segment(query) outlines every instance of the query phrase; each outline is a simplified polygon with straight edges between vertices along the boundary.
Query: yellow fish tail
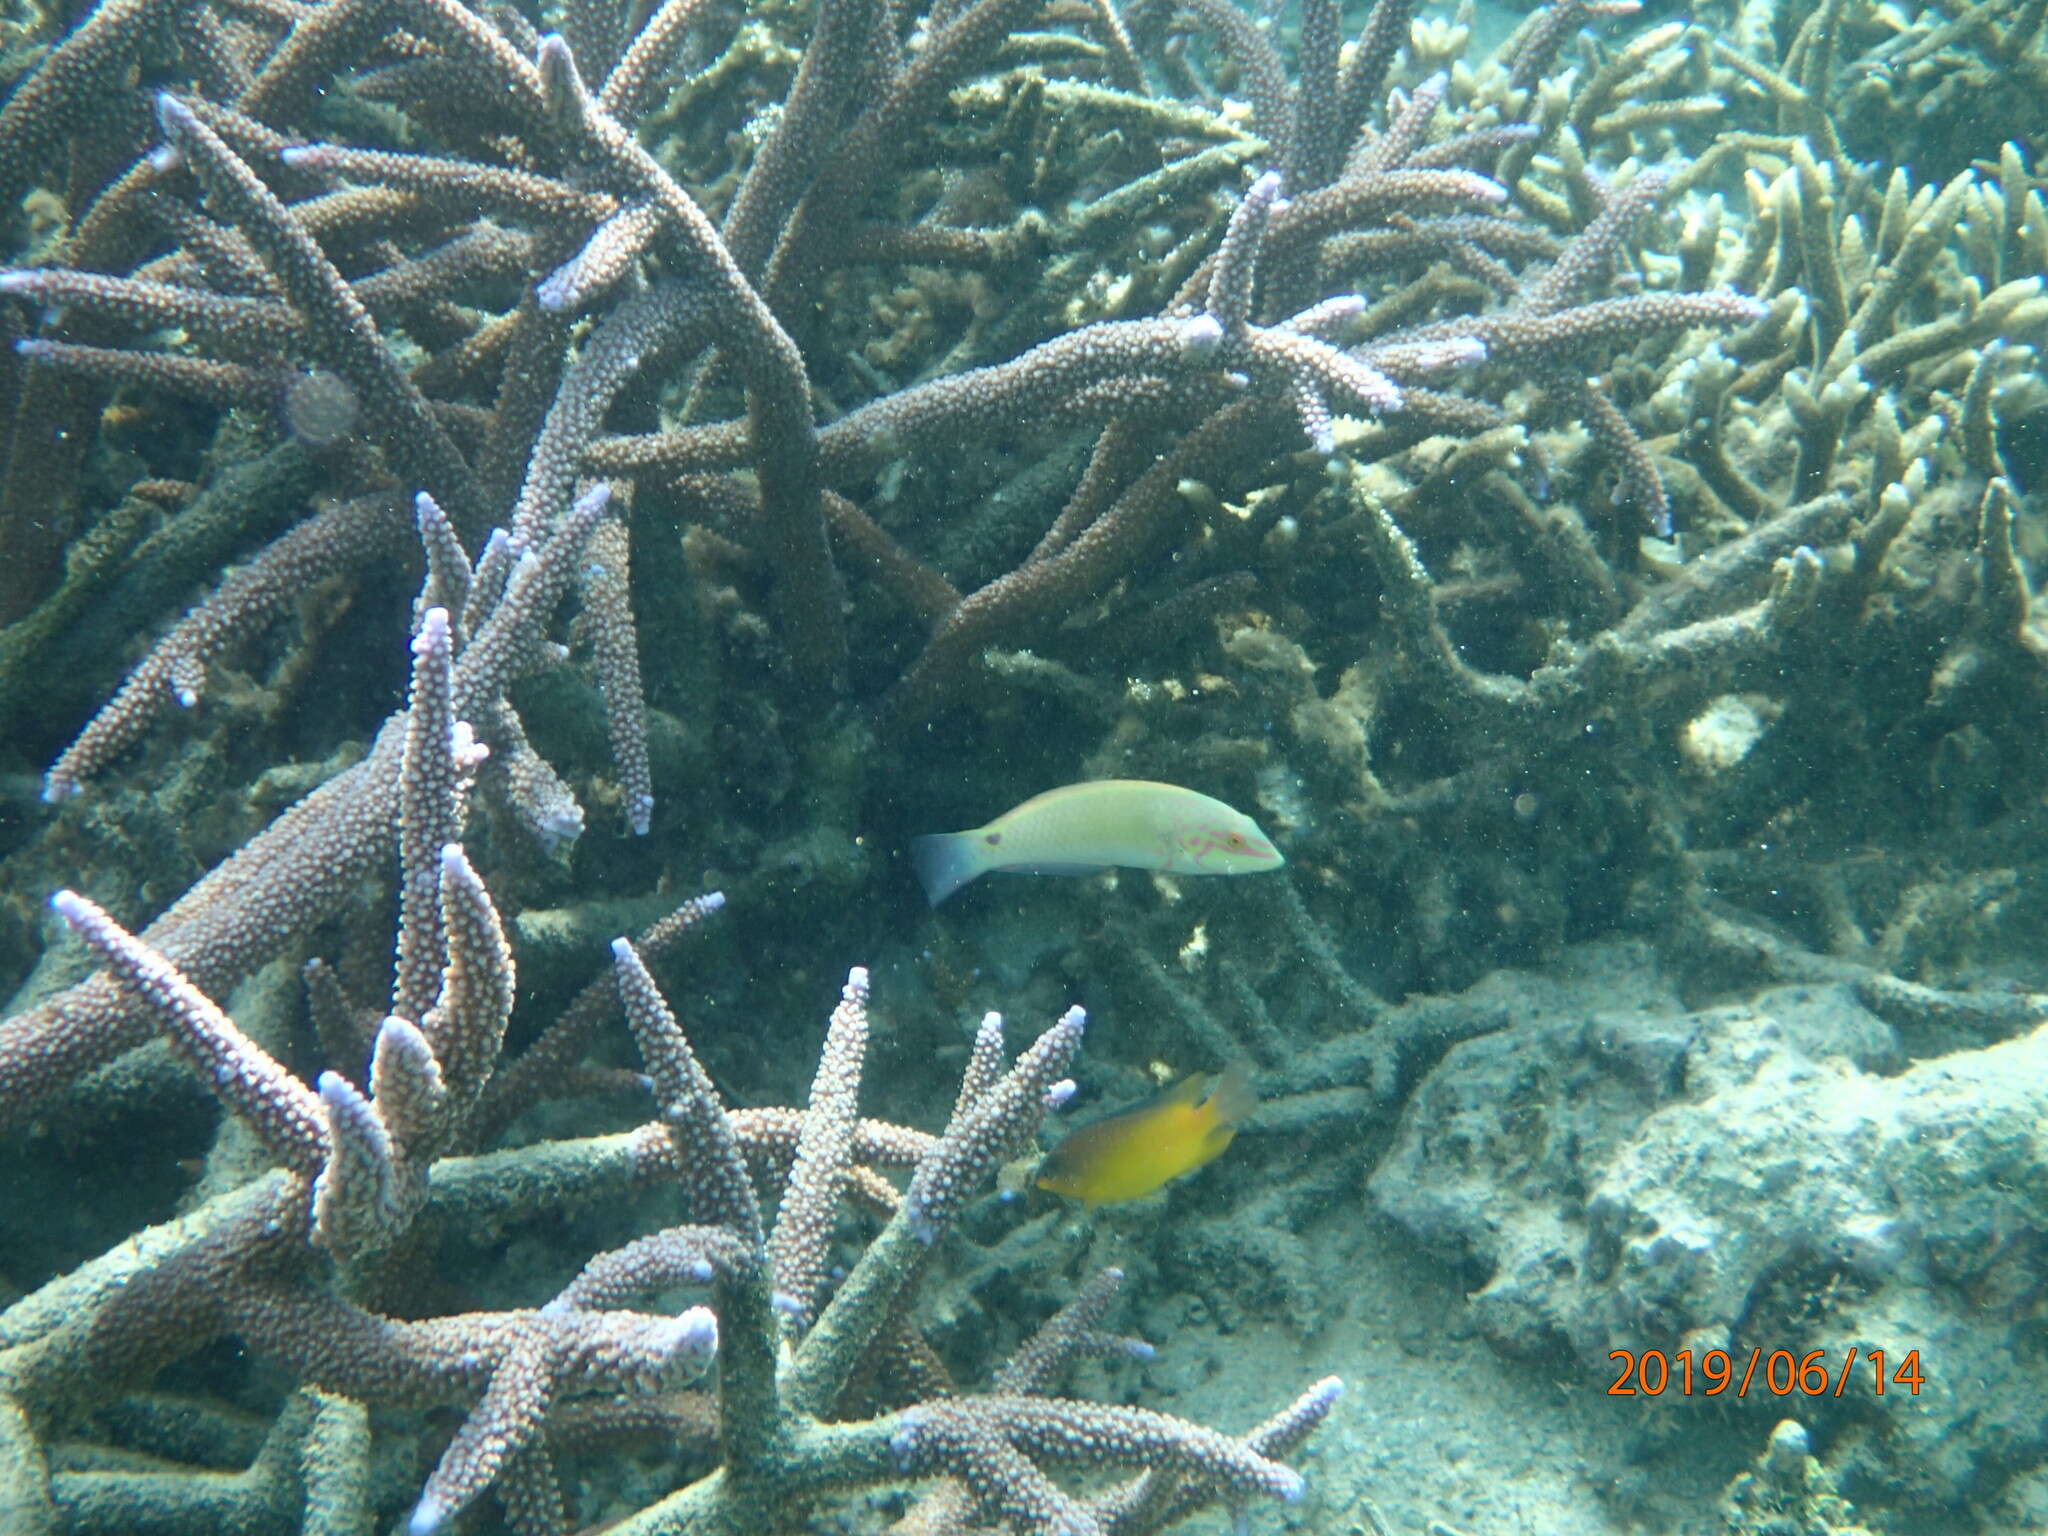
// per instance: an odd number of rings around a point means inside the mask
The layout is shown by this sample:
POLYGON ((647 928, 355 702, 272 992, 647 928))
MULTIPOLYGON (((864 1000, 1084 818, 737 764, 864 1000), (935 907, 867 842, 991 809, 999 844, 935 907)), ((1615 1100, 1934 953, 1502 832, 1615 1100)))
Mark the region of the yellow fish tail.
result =
POLYGON ((1220 1125, 1233 1128, 1256 1108, 1259 1101, 1252 1085, 1248 1069, 1243 1063, 1234 1063, 1212 1080, 1205 1104, 1220 1125))
POLYGON ((1195 1171, 1221 1155, 1234 1140, 1240 1122, 1256 1108, 1258 1101, 1247 1071, 1242 1064, 1234 1064, 1223 1073, 1208 1080, 1206 1095, 1196 1111, 1207 1123, 1207 1129, 1193 1155, 1189 1172, 1195 1171))

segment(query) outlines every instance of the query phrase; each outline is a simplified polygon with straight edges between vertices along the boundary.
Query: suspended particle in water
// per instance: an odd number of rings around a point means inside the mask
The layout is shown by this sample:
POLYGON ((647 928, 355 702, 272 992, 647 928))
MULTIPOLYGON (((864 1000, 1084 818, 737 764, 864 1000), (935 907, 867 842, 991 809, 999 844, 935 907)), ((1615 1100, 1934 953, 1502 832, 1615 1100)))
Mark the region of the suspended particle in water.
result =
POLYGON ((360 416, 360 403, 354 389, 336 374, 321 369, 310 369, 295 376, 286 391, 283 408, 286 423, 295 437, 308 446, 319 447, 329 445, 354 432, 360 416))

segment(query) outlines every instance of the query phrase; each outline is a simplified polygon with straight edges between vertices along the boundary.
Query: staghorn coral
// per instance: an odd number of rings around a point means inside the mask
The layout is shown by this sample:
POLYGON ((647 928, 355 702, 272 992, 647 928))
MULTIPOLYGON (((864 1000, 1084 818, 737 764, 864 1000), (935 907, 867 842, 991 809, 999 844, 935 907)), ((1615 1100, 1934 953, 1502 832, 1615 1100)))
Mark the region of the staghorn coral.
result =
MULTIPOLYGON (((1135 294, 1075 313, 1052 296, 1000 304, 1006 326, 1069 331, 992 368, 965 367, 995 339, 954 339, 941 377, 907 391, 876 390, 877 379, 814 378, 787 294, 845 264, 919 257, 918 248, 840 250, 846 218, 889 172, 909 176, 898 141, 1016 22, 999 6, 916 58, 828 156, 817 125, 846 117, 864 13, 831 18, 715 231, 695 199, 623 129, 650 94, 644 77, 683 31, 712 25, 686 8, 654 22, 593 95, 566 42, 544 40, 530 63, 508 39, 443 5, 419 23, 441 49, 440 70, 502 99, 519 164, 308 143, 291 110, 339 44, 318 30, 244 70, 244 104, 159 92, 155 111, 166 147, 86 208, 61 262, 9 275, 9 292, 44 306, 53 333, 26 339, 23 410, 34 414, 87 376, 178 386, 178 369, 228 369, 210 391, 261 404, 263 371, 316 365, 356 392, 366 430, 401 473, 425 484, 472 538, 488 523, 475 485, 524 483, 514 538, 579 465, 707 495, 706 474, 753 466, 737 507, 791 660, 809 684, 831 683, 845 651, 825 529, 842 529, 854 567, 926 612, 942 587, 849 497, 887 459, 1056 401, 1059 421, 1116 423, 1076 499, 1022 567, 957 599, 895 691, 890 718, 912 726, 950 700, 986 639, 1028 635, 1107 586, 1172 527, 1171 480, 1129 473, 1135 443, 1165 428, 1214 444, 1286 401, 1313 445, 1332 446, 1331 405, 1461 432, 1491 416, 1417 384, 1493 353, 1582 401, 1588 424, 1629 465, 1626 495, 1639 514, 1661 522, 1664 497, 1626 422, 1601 393, 1557 371, 1566 353, 1631 330, 1751 319, 1740 301, 1676 295, 1587 311, 1582 303, 1658 182, 1642 179, 1506 316, 1414 329, 1432 308, 1458 313, 1470 294, 1422 292, 1372 311, 1384 282, 1333 297, 1326 250, 1380 226, 1424 254, 1445 247, 1498 262, 1555 253, 1516 219, 1442 216, 1438 209, 1495 209, 1512 190, 1472 170, 1525 150, 1541 131, 1489 100, 1437 127, 1443 85, 1427 81, 1376 130, 1360 131, 1383 86, 1405 9, 1390 8, 1341 70, 1324 8, 1299 87, 1266 42, 1213 7, 1195 12, 1236 65, 1265 80, 1251 122, 1283 180, 1244 200, 1233 236, 1205 259, 1221 162, 1191 187, 1169 136, 1198 128, 1247 157, 1256 143, 1195 101, 1176 110, 1121 81, 1055 101, 1151 134, 1168 166, 1102 197, 1129 212, 1149 198, 1183 205, 1186 276, 1152 324, 1103 318, 1139 311, 1135 294), (692 376, 690 415, 745 388, 746 417, 603 442, 608 405, 658 350, 685 352, 716 342, 720 363, 692 376), (73 272, 150 241, 145 212, 176 201, 190 175, 233 227, 207 242, 232 247, 209 267, 181 247, 120 278, 73 272), (465 336, 451 309, 519 267, 557 264, 520 308, 465 336), (78 343, 174 325, 220 357, 78 343), (574 312, 596 307, 606 319, 541 415, 574 312), (803 394, 872 397, 815 431, 803 394), (384 323, 438 355, 407 372, 380 334, 384 323), (516 356, 501 404, 482 410, 461 400, 516 356), (488 218, 462 226, 447 199, 452 188, 485 201, 488 218), (588 162, 609 191, 585 190, 545 171, 588 162), (333 256, 359 266, 358 251, 378 268, 345 280, 333 256), (643 299, 632 295, 642 269, 667 274, 643 299), (707 284, 685 305, 675 283, 686 275, 707 284), (259 173, 271 173, 308 211, 277 197, 259 173), (280 299, 215 291, 239 283, 280 299)), ((599 645, 634 820, 643 818, 636 687, 612 645, 599 645)), ((1028 69, 1003 77, 995 106, 1009 133, 1041 138, 1050 81, 1028 69)), ((1017 204, 1022 189, 983 185, 972 152, 914 229, 943 230, 971 187, 1017 204)), ((1062 285, 1115 257, 1085 215, 1044 279, 1062 285)), ((1557 26, 1517 46, 1518 70, 1539 72, 1557 46, 1557 26)), ((52 109, 26 89, 8 110, 30 136, 52 109)), ((56 56, 93 62, 113 43, 82 31, 56 56)), ((387 71, 361 83, 379 99, 396 87, 387 71)), ((373 31, 370 21, 335 19, 335 36, 373 31)), ((592 598, 619 614, 609 578, 592 598)))
MULTIPOLYGON (((547 1142, 498 1160, 452 1157, 493 1074, 512 1006, 513 964, 494 905, 457 842, 438 850, 436 880, 404 879, 394 998, 420 1005, 417 1021, 393 1012, 377 1031, 364 1094, 339 1070, 305 1086, 156 951, 73 891, 52 904, 105 965, 109 982, 157 1026, 278 1165, 0 1313, 0 1384, 11 1440, 0 1501, 13 1530, 54 1530, 119 1505, 118 1472, 53 1477, 37 1431, 55 1417, 114 1399, 224 1331, 279 1359, 305 1384, 245 1476, 258 1492, 158 1469, 156 1495, 199 1529, 234 1519, 284 1530, 346 1496, 360 1520, 390 1493, 370 1485, 372 1441, 359 1411, 307 1415, 303 1406, 462 1404, 469 1412, 412 1503, 409 1530, 435 1532, 492 1488, 516 1531, 565 1531, 569 1506, 555 1472, 555 1421, 581 1414, 560 1445, 623 1427, 711 1418, 721 1466, 627 1522, 637 1531, 776 1530, 793 1510, 870 1483, 939 1476, 956 1479, 966 1513, 1022 1531, 1155 1528, 1209 1501, 1300 1497, 1301 1475, 1269 1458, 1297 1446, 1335 1401, 1328 1382, 1242 1441, 1163 1414, 1048 1395, 1092 1333, 1063 1313, 988 1394, 931 1401, 892 1367, 929 1254, 998 1163, 1030 1138, 1084 1031, 1075 1008, 1005 1071, 996 1018, 947 1130, 936 1138, 860 1118, 857 1099, 867 1032, 867 973, 855 970, 832 1019, 808 1109, 727 1111, 630 940, 615 942, 617 996, 642 1050, 660 1119, 617 1137, 547 1142), (416 1222, 530 1219, 543 1207, 672 1179, 690 1220, 596 1255, 544 1305, 409 1318, 382 1315, 352 1300, 398 1281, 416 1222), (842 1285, 824 1295, 840 1205, 849 1197, 890 1214, 842 1285), (1045 1470, 1072 1464, 1134 1470, 1136 1478, 1100 1494, 1069 1494, 1045 1470), (670 1316, 621 1310, 623 1303, 681 1285, 710 1286, 714 1301, 670 1316), (264 1462, 270 1447, 322 1470, 305 1478, 300 1509, 264 1462), (782 1186, 772 1231, 755 1192, 757 1171, 782 1186), (676 1401, 717 1353, 716 1387, 676 1401), (873 1165, 913 1170, 902 1197, 873 1165), (857 1404, 898 1410, 861 1418, 857 1404)), ((456 827, 481 754, 449 708, 457 662, 446 608, 422 615, 399 785, 408 855, 419 831, 456 827)), ((1086 1306, 1099 1318, 1114 1278, 1086 1306)), ((489 642, 488 620, 462 654, 489 642)))
MULTIPOLYGON (((2042 920, 2024 871, 2039 868, 2039 760, 2024 740, 2043 689, 2038 438, 2046 215, 2023 147, 1996 146, 1943 187, 1848 159, 1823 112, 1734 39, 1670 23, 1604 48, 1521 108, 1535 123, 1497 171, 1531 224, 1563 226, 1536 259, 1558 289, 1629 219, 1650 226, 1630 296, 1577 309, 1609 363, 1601 388, 1558 415, 1511 394, 1513 417, 1477 434, 1390 445, 1398 415, 1339 435, 1345 461, 1328 474, 1247 472, 1175 486, 1201 535, 1180 545, 1170 582, 1190 592, 1228 572, 1256 571, 1257 595, 1086 695, 1061 678, 1061 703, 1086 703, 1093 773, 1155 772, 1217 787, 1289 825, 1316 921, 1376 938, 1344 959, 1383 992, 1465 985, 1491 964, 1521 963, 1618 924, 1657 932, 1723 985, 1761 965, 1782 979, 1849 980, 1932 1043, 2002 1034, 2033 1017, 2024 999, 1943 994, 2042 920), (1603 304, 1650 305, 1666 284, 1680 293, 1738 290, 1767 300, 1769 317, 1714 338, 1601 334, 1603 304), (1670 507, 1677 537, 1641 545, 1591 514, 1650 485, 1670 507), (1686 85, 1709 89, 1716 113, 1615 123, 1609 108, 1686 85), (1668 162, 1611 191, 1587 168, 1594 146, 1668 162), (1757 722, 1743 746, 1720 758, 1705 737, 1734 711, 1757 722), (1661 175, 1662 222, 1639 200, 1661 175), (1604 432, 1604 396, 1630 435, 1604 432)), ((1504 360, 1531 294, 1415 335, 1461 331, 1504 360)), ((1453 69, 1445 102, 1517 104, 1509 61, 1453 69)), ((1145 925, 1157 953, 1182 946, 1213 909, 1193 891, 1145 925)), ((1325 251, 1382 260, 1413 248, 1378 232, 1332 241, 1325 251)), ((1112 600, 1132 621, 1167 585, 1141 576, 1112 600)), ((1105 604, 1069 622, 1078 642, 1099 644, 1119 609, 1105 604)), ((1006 659, 1024 716, 1052 679, 1006 659)), ((1247 1030, 1256 1017, 1242 996, 1211 1004, 1247 1030)), ((1235 951, 1216 960, 1270 976, 1271 961, 1235 951)), ((1045 646, 1068 669, 1091 651, 1045 646)), ((1419 52, 1450 42, 1417 26, 1419 52)), ((1817 80, 1838 63, 1806 55, 1817 80)))
MULTIPOLYGON (((1012 1240, 975 1225, 976 1261, 1024 1278, 961 1304, 1007 1340, 1067 1293, 1079 1248, 1172 1280, 1233 1326, 1275 1316, 1308 1338, 1345 1305, 1316 1271, 1388 1124, 1456 1042, 1514 1027, 1481 976, 1619 928, 1651 937, 1703 992, 1779 978, 1844 984, 1928 1056, 2012 1034, 2039 1014, 2038 992, 1998 984, 2044 920, 2039 872, 2041 194, 2029 156, 2038 5, 1903 23, 1860 1, 1638 21, 1627 4, 1552 4, 1490 51, 1475 17, 1381 0, 1348 44, 1330 4, 1263 28, 1224 4, 872 6, 527 9, 332 0, 314 7, 104 4, 22 76, 0 113, 0 176, 29 194, 2 278, 0 534, 0 737, 59 803, 0 819, 0 964, 37 973, 0 1030, 0 1119, 35 1156, 138 1125, 205 1155, 188 1081, 135 1001, 37 928, 51 887, 81 887, 287 1060, 336 1131, 320 1189, 349 1308, 298 1316, 411 1323, 381 1269, 489 1292, 474 1266, 421 1253, 475 1157, 504 1188, 471 1236, 546 1213, 547 1146, 491 1152, 504 1139, 631 1114, 641 1074, 605 1043, 610 983, 568 995, 640 893, 732 886, 745 937, 707 965, 700 1006, 736 1017, 734 970, 754 967, 746 1024, 691 1032, 715 1074, 766 1103, 798 1100, 791 1064, 739 1044, 824 991, 820 955, 931 950, 953 974, 899 1021, 919 1070, 877 1075, 900 1122, 950 1090, 936 1063, 985 991, 1049 1007, 1103 991, 1126 1024, 1088 1089, 1134 1084, 1147 1066, 1254 1060, 1270 1105, 1230 1177, 1171 1193, 1108 1236, 1038 1216, 1012 1240), (1258 805, 1285 827, 1297 885, 1235 898, 1133 878, 920 920, 886 850, 1083 771, 1173 777, 1258 805), (461 841, 512 920, 523 1000, 502 1029, 534 1046, 445 1105, 432 1085, 444 847, 461 841), (419 806, 394 635, 444 624, 473 816, 419 806), (1998 94, 2011 145, 1912 139, 1974 82, 1998 94), (338 380, 361 430, 321 442, 290 404, 305 378, 338 380), (311 953, 322 1059, 273 998, 311 953)), ((900 1457, 952 1482, 928 1513, 942 1529, 967 1495, 1062 1519, 1015 1457, 1097 1453, 1057 1412, 936 1411, 900 1457)), ((287 1402, 217 1494, 295 1520, 292 1465, 333 1466, 319 1499, 392 1511, 420 1487, 364 1486, 361 1413, 315 1384, 287 1402)), ((498 1398, 547 1397, 572 1343, 529 1316, 555 1284, 431 1304, 486 1315, 498 1398)), ((708 1458, 703 1394, 611 1391, 548 1409, 563 1454, 659 1425, 708 1458)), ((159 1223, 183 1187, 122 1200, 100 1168, 89 1230, 17 1261, 23 1286, 159 1223)), ((510 1519, 545 1527, 559 1500, 531 1454, 497 1444, 510 1519)), ((572 1243, 694 1273, 706 1252, 607 1233, 572 1243)), ((805 1115, 733 1112, 781 1165, 801 1154, 805 1115)), ((123 1487, 100 1464, 52 1484, 116 1521, 123 1487)), ((201 1187, 231 1188, 263 1154, 225 1132, 201 1187)), ((932 1383, 930 1350, 891 1320, 888 1369, 932 1383)), ((816 1275, 816 1208, 788 1228, 791 1274, 816 1275)), ((495 1384, 441 1374, 418 1395, 467 1405, 495 1384)), ((180 1511, 216 1495, 180 1472, 162 1481, 180 1511)), ((656 1502, 611 1461, 615 1508, 656 1502)), ((822 1300, 800 1277, 780 1315, 800 1323, 822 1300)), ((273 1308, 275 1354, 314 1365, 273 1308)), ((151 1440, 76 1447, 104 1464, 151 1440)))

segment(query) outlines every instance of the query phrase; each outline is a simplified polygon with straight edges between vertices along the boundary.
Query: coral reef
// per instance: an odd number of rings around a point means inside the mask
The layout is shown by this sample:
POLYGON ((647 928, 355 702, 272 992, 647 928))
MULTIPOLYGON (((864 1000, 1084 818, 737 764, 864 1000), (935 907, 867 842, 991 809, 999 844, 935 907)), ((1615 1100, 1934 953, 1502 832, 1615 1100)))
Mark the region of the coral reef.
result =
MULTIPOLYGON (((1914 1417, 1868 1401, 1800 1407, 1825 1470, 1869 1514, 1978 1519, 2043 1461, 2027 1337, 2039 1311, 2038 1022, 2045 1011, 2048 415, 2043 5, 1997 0, 1913 16, 1872 0, 1709 0, 1678 20, 1625 0, 1553 0, 1532 10, 1137 0, 471 5, 464 0, 104 0, 75 14, 0 14, 0 981, 0 1138, 20 1174, 0 1226, 0 1526, 328 1529, 500 1519, 510 1529, 774 1529, 804 1514, 917 1529, 1140 1530, 1302 1487, 1287 1458, 1332 1408, 1327 1385, 1235 1439, 1138 1401, 1154 1370, 1105 1326, 1117 1269, 1147 1323, 1281 1333, 1303 1353, 1350 1318, 1344 1244, 1367 1208, 1476 1282, 1467 1318, 1506 1351, 1604 1381, 1605 1350, 1863 1345, 1944 1354, 1914 1417), (1289 859, 1272 882, 987 883, 926 914, 900 850, 1082 775, 1172 779, 1257 813, 1289 859), (994 1005, 1056 1017, 1078 996, 1101 1020, 1076 1091, 1112 1104, 1186 1072, 1246 1063, 1263 1102, 1225 1161, 1110 1216, 978 1194, 1032 1140, 1080 1026, 1068 1015, 1008 1075, 970 1021, 994 1005), (854 956, 873 959, 885 1009, 850 982, 815 1080, 784 1044, 854 956), (706 916, 705 889, 733 898, 663 990, 645 970, 706 916)), ((1639 1417, 1675 1456, 1674 1402, 1639 1417)))
POLYGON ((1794 1536, 1807 1532, 1814 1536, 1863 1536, 1867 1529, 1856 1520, 1854 1509, 1836 1493, 1831 1477, 1810 1454, 1811 1439, 1798 1421, 1787 1419, 1776 1426, 1754 1469, 1741 1475, 1731 1484, 1725 1499, 1726 1527, 1731 1533, 1794 1536))
MULTIPOLYGON (((1370 1188, 1379 1207, 1474 1277, 1473 1318, 1503 1348, 1536 1358, 1561 1349, 1617 1375, 1610 1351, 1723 1352, 1741 1367, 1754 1350, 1825 1360, 1830 1391, 1797 1393, 1802 1418, 1816 1431, 1839 1431, 1834 1472, 1851 1488, 1882 1488, 1889 1507, 1954 1508, 1990 1479, 1988 1463, 2033 1462, 2044 1450, 2031 1403, 2041 1382, 2032 1347, 2045 1164, 2038 1128, 2048 1105, 2048 1030, 1907 1066, 1898 1035, 1843 986, 1774 988, 1741 1005, 1685 1012, 1645 953, 1606 955, 1616 996, 1597 1013, 1557 983, 1493 977, 1520 1016, 1507 1031, 1454 1047, 1416 1093, 1370 1188), (1846 1370, 1854 1390, 1833 1393, 1846 1370)), ((1743 1401, 1763 1413, 1782 1407, 1785 1396, 1766 1389, 1743 1401)), ((1672 1393, 1670 1409, 1691 1412, 1690 1394, 1672 1393)))
MULTIPOLYGON (((455 711, 459 667, 448 609, 424 609, 398 779, 403 858, 394 1006, 377 1028, 362 1089, 333 1069, 308 1088, 155 950, 74 891, 51 903, 103 963, 107 986, 145 1014, 240 1124, 241 1183, 8 1308, 0 1333, 0 1383, 9 1425, 0 1515, 10 1532, 104 1528, 157 1501, 153 1516, 195 1528, 364 1529, 391 1494, 377 1485, 364 1409, 458 1403, 469 1410, 411 1505, 414 1536, 441 1530, 490 1488, 517 1532, 564 1531, 570 1521, 555 1454, 651 1431, 716 1454, 717 1467, 620 1527, 642 1532, 773 1531, 814 1502, 874 1483, 936 1478, 947 1529, 988 1520, 1030 1530, 1149 1530, 1213 1501, 1301 1497, 1301 1474, 1270 1459, 1296 1448, 1337 1398, 1333 1378, 1239 1440, 1164 1414, 1052 1396, 1076 1358, 1150 1349, 1101 1329, 1120 1276, 1110 1269, 1031 1338, 983 1395, 958 1395, 912 1319, 931 1253, 997 1166, 1030 1140, 1080 1045, 1086 1016, 1073 1008, 1005 1071, 1001 1018, 985 1019, 949 1125, 938 1138, 860 1117, 858 1097, 869 1030, 867 972, 848 976, 806 1109, 727 1111, 631 940, 615 941, 616 996, 642 1052, 660 1118, 622 1136, 554 1140, 504 1156, 460 1156, 492 1079, 513 1005, 513 958, 492 900, 457 842, 426 846, 462 815, 484 752, 455 711), (47 1452, 38 1428, 109 1400, 227 1331, 288 1364, 300 1385, 238 1487, 211 1487, 203 1474, 124 1470, 119 1457, 47 1452), (356 1297, 391 1293, 424 1258, 412 1238, 423 1220, 477 1239, 501 1222, 672 1181, 690 1218, 595 1255, 542 1306, 400 1319, 366 1309, 356 1297), (847 1199, 890 1216, 827 1299, 840 1207, 847 1199), (1051 1480, 1046 1465, 1134 1469, 1131 1480, 1084 1498, 1051 1480), (621 1304, 681 1286, 709 1287, 716 1302, 670 1315, 624 1311, 621 1304), (757 1168, 782 1189, 771 1231, 754 1190, 757 1168), (876 1170, 910 1169, 902 1194, 876 1170), (716 1355, 716 1391, 693 1387, 716 1355)), ((526 597, 579 541, 558 539, 516 573, 459 658, 492 650, 526 597)), ((685 905, 642 941, 659 948, 723 903, 714 896, 685 905)), ((225 1164, 237 1140, 224 1133, 212 1156, 225 1164)))

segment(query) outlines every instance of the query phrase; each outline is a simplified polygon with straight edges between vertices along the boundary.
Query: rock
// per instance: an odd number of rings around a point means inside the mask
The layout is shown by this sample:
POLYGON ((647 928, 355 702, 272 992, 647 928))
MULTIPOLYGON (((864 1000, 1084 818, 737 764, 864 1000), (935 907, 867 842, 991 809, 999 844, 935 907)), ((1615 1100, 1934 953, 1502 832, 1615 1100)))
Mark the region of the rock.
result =
MULTIPOLYGON (((2042 1455, 2048 1368, 2023 1336, 2048 1248, 2048 1031, 1901 1067, 1893 1032, 1839 987, 1769 989, 1747 1003, 1694 1011, 1591 994, 1576 1015, 1554 995, 1501 1032, 1455 1046, 1418 1086, 1369 1189, 1380 1210, 1471 1276, 1474 1322, 1501 1349, 1535 1357, 1569 1351, 1604 1387, 1620 1370, 1609 1351, 1661 1352, 1729 1350, 1738 1379, 1753 1350, 1814 1357, 1829 1377, 1825 1394, 1778 1396, 1754 1379, 1744 1406, 1782 1418, 1792 1410, 1820 1444, 1855 1420, 1873 1427, 1837 1448, 1837 1473, 1909 1506, 1952 1507, 1996 1484, 1998 1470, 2042 1455), (1896 1375, 1912 1351, 1922 1380, 1917 1394, 1896 1375), (1859 1353, 1845 1392, 1832 1394, 1853 1345, 1859 1353), (1885 1393, 1877 1395, 1872 1351, 1882 1351, 1885 1393)), ((1711 1402, 1698 1375, 1689 1398, 1674 1384, 1643 1410, 1674 1412, 1711 1402)))

